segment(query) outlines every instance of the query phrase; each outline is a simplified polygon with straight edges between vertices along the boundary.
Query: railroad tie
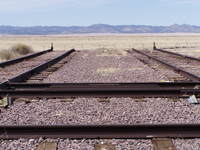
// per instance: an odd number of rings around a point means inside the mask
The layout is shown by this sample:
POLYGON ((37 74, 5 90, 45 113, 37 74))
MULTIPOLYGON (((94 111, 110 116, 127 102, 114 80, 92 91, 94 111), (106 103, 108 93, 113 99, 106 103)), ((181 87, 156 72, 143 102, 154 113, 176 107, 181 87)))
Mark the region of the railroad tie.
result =
POLYGON ((0 96, 0 107, 6 107, 8 104, 7 98, 6 97, 2 98, 0 96))
POLYGON ((40 143, 37 148, 37 150, 57 150, 57 143, 53 142, 42 142, 44 143, 40 143))
POLYGON ((152 139, 153 149, 156 150, 176 150, 176 149, 171 139, 161 138, 159 139, 152 139))
POLYGON ((97 144, 94 146, 95 150, 116 150, 115 146, 111 144, 97 144))

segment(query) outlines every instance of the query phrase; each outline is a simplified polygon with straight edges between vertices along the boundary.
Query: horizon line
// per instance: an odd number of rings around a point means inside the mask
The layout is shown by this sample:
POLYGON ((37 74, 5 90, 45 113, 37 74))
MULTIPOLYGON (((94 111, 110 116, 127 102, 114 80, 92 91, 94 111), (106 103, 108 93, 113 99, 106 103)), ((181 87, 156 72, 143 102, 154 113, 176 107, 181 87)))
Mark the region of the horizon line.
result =
POLYGON ((183 25, 190 26, 195 26, 200 27, 200 25, 186 24, 178 24, 174 23, 176 24, 166 25, 156 25, 140 24, 110 24, 98 23, 98 24, 82 25, 2 25, 4 24, 0 25, 0 27, 6 26, 13 27, 88 27, 97 25, 101 25, 116 26, 146 26, 159 27, 163 27, 176 26, 174 25, 181 26, 185 26, 183 25))

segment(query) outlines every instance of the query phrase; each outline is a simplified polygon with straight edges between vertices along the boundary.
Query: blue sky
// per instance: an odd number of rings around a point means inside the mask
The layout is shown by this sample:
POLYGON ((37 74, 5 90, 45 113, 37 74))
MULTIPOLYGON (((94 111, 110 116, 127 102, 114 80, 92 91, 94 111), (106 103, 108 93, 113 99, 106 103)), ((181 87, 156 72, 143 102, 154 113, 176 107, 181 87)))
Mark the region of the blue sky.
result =
POLYGON ((101 23, 105 24, 118 25, 126 25, 124 24, 133 25, 162 25, 181 24, 185 24, 200 25, 200 21, 199 17, 200 11, 200 0, 0 0, 0 25, 10 25, 25 26, 48 25, 50 26, 55 25, 63 26, 82 25, 86 26, 88 25, 101 23))

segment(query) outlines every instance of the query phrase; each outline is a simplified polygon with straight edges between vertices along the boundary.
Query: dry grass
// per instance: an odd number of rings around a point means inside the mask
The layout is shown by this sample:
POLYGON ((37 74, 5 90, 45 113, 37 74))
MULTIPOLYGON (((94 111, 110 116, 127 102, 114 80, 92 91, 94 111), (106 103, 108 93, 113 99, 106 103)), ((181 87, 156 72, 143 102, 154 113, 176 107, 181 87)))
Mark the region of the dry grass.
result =
POLYGON ((23 44, 17 44, 13 46, 12 47, 10 51, 14 53, 20 54, 21 55, 25 55, 31 53, 33 53, 33 51, 31 47, 27 45, 23 44))
POLYGON ((191 48, 181 49, 180 48, 175 50, 167 49, 168 50, 173 52, 177 52, 177 51, 181 54, 190 56, 195 57, 196 57, 200 58, 200 48, 192 49, 193 48, 189 49, 191 48))
POLYGON ((52 41, 54 44, 54 50, 66 50, 74 48, 77 50, 103 50, 103 53, 97 56, 127 56, 126 52, 121 50, 125 50, 133 48, 140 49, 146 49, 153 50, 153 43, 156 42, 156 47, 159 48, 183 47, 199 47, 199 49, 194 50, 188 48, 184 50, 180 49, 176 49, 176 51, 193 56, 200 57, 200 39, 200 34, 125 34, 117 34, 97 35, 91 34, 89 35, 66 35, 36 36, 0 36, 0 54, 4 49, 8 49, 14 45, 20 43, 24 43, 31 46, 35 50, 33 51, 38 51, 45 50, 50 48, 52 41))
POLYGON ((64 49, 69 49, 74 48, 80 50, 108 49, 115 50, 122 50, 131 48, 144 49, 152 49, 153 47, 153 42, 156 42, 156 46, 159 48, 168 47, 178 47, 191 46, 200 47, 200 34, 164 34, 151 34, 125 35, 114 34, 110 35, 74 35, 52 36, 0 36, 0 49, 7 49, 12 46, 18 43, 24 43, 31 46, 35 51, 40 50, 49 49, 52 41, 54 44, 55 49, 63 50, 64 49))
POLYGON ((12 51, 7 50, 3 50, 1 51, 0 52, 0 60, 8 60, 13 58, 13 53, 10 52, 12 51))
POLYGON ((17 44, 8 49, 1 50, 0 53, 0 61, 4 61, 8 60, 24 55, 28 54, 33 52, 32 48, 30 46, 23 44, 17 44))

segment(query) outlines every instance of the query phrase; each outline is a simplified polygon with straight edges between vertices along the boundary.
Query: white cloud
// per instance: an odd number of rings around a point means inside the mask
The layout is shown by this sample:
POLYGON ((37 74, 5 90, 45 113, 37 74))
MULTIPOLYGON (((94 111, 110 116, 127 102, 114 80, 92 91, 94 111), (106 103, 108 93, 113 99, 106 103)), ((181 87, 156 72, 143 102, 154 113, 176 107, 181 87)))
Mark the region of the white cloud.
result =
POLYGON ((1 0, 0 3, 0 11, 27 11, 31 9, 41 9, 50 8, 54 7, 57 8, 65 6, 66 7, 90 7, 99 5, 103 5, 111 3, 120 0, 1 0))

